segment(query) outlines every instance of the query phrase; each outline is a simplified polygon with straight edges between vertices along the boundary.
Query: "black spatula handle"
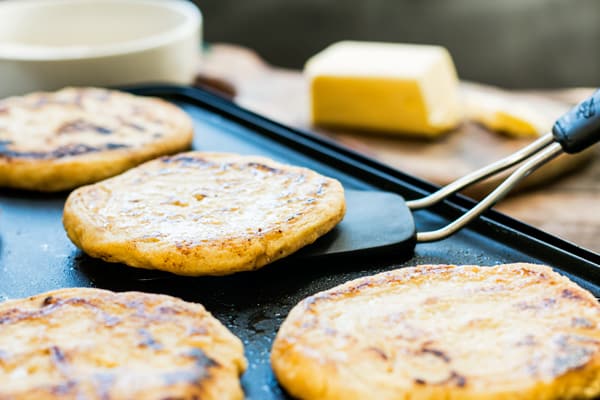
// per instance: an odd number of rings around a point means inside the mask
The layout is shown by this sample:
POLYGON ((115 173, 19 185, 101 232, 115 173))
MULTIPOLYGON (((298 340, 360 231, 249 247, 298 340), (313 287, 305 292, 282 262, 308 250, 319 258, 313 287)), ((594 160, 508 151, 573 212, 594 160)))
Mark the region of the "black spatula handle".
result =
POLYGON ((577 153, 587 148, 600 140, 600 90, 597 90, 591 97, 580 103, 556 121, 552 130, 553 135, 556 141, 560 143, 564 151, 568 153, 577 153))

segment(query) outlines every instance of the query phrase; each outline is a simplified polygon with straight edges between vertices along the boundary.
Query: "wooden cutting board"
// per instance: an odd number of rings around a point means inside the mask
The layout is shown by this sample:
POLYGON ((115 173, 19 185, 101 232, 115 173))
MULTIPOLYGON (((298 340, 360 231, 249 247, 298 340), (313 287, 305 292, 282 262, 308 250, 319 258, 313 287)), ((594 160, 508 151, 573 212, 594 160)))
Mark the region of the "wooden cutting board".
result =
MULTIPOLYGON (((308 86, 300 71, 277 68, 268 65, 254 52, 241 47, 229 45, 213 45, 203 54, 196 84, 233 98, 239 104, 288 125, 314 131, 404 171, 430 181, 444 185, 476 169, 503 157, 530 143, 533 139, 515 139, 491 131, 473 122, 466 122, 460 128, 437 140, 425 141, 361 132, 353 132, 346 129, 334 130, 311 126, 309 120, 308 86)), ((531 190, 500 203, 500 210, 590 248, 600 251, 600 207, 598 200, 600 189, 596 170, 599 163, 589 163, 593 159, 597 159, 600 149, 594 148, 578 156, 561 156, 530 176, 522 188, 544 188, 545 193, 531 190), (587 216, 576 216, 585 209, 587 216), (586 226, 580 236, 582 221, 586 226), (583 176, 574 182, 568 180, 583 176), (588 214, 596 209, 594 217, 588 214), (558 179, 571 173, 570 177, 558 179)), ((591 93, 590 89, 548 92, 510 92, 484 85, 463 82, 460 87, 463 94, 496 101, 525 101, 551 122, 574 103, 591 93)), ((477 185, 466 193, 478 199, 495 186, 502 176, 477 185)))

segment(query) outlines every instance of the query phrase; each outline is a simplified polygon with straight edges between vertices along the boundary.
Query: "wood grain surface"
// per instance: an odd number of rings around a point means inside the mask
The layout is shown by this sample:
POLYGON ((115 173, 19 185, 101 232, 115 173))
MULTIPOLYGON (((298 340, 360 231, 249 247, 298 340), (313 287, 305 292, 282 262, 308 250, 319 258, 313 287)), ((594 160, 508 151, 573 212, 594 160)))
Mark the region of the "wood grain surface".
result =
MULTIPOLYGON (((465 122, 461 127, 438 140, 423 141, 373 133, 326 129, 311 126, 308 113, 308 86, 300 71, 283 69, 269 66, 253 51, 233 45, 214 44, 202 55, 196 84, 232 98, 239 104, 273 119, 292 126, 317 132, 401 170, 441 185, 445 184, 511 153, 529 143, 532 139, 514 139, 488 130, 473 122, 465 122)), ((496 206, 497 210, 594 251, 600 252, 600 146, 596 146, 584 154, 577 156, 562 156, 532 174, 520 189, 496 206)), ((463 82, 461 86, 462 95, 471 95, 483 100, 487 97, 503 101, 525 101, 551 122, 570 106, 591 93, 592 89, 582 88, 547 91, 541 90, 517 92, 509 92, 483 85, 463 82)), ((479 199, 502 179, 503 175, 470 189, 466 194, 479 199)))

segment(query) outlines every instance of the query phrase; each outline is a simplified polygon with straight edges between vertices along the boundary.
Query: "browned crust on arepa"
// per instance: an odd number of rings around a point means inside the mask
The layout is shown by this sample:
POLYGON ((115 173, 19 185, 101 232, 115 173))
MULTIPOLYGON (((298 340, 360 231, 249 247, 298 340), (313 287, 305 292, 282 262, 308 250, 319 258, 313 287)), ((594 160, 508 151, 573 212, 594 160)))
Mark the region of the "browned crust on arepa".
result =
POLYGON ((400 269, 355 280, 309 297, 295 306, 283 324, 274 343, 271 357, 273 368, 280 382, 292 395, 305 399, 414 399, 559 399, 594 398, 600 394, 600 304, 591 294, 547 267, 528 264, 510 264, 492 267, 431 265, 400 269))
POLYGON ((184 112, 172 104, 157 98, 143 97, 117 91, 95 88, 66 88, 56 92, 37 92, 25 96, 8 98, 0 101, 0 186, 45 191, 55 191, 68 189, 107 178, 155 157, 183 150, 190 146, 193 133, 192 121, 184 112))
POLYGON ((0 399, 130 399, 134 398, 155 399, 241 399, 243 395, 238 378, 246 366, 241 342, 200 305, 186 302, 169 296, 133 292, 119 293, 96 289, 73 288, 54 291, 21 300, 7 301, 0 306, 0 399))
POLYGON ((263 157, 221 153, 188 152, 151 161, 116 177, 74 191, 67 200, 63 220, 69 238, 89 255, 111 262, 119 262, 136 267, 164 270, 183 275, 222 275, 256 269, 292 253, 330 231, 343 217, 345 210, 344 192, 341 183, 308 169, 281 164, 263 157))

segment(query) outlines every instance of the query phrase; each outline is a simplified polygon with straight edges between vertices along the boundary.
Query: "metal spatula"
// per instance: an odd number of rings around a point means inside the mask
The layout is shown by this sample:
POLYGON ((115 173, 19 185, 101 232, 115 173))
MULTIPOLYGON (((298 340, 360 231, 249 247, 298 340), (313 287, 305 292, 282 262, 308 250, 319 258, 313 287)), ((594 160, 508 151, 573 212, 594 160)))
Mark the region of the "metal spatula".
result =
POLYGON ((347 213, 344 219, 334 230, 297 253, 296 257, 313 257, 327 255, 342 255, 373 254, 393 251, 405 253, 412 250, 416 243, 441 240, 453 234, 475 219, 505 196, 518 182, 544 164, 564 152, 572 154, 577 153, 591 146, 600 140, 600 89, 590 97, 576 106, 556 121, 551 132, 546 134, 524 148, 505 158, 471 173, 421 199, 406 201, 399 195, 387 192, 346 190, 347 213), (416 232, 412 212, 435 204, 466 187, 521 163, 523 163, 497 187, 474 207, 459 218, 438 230, 427 232, 416 232))

